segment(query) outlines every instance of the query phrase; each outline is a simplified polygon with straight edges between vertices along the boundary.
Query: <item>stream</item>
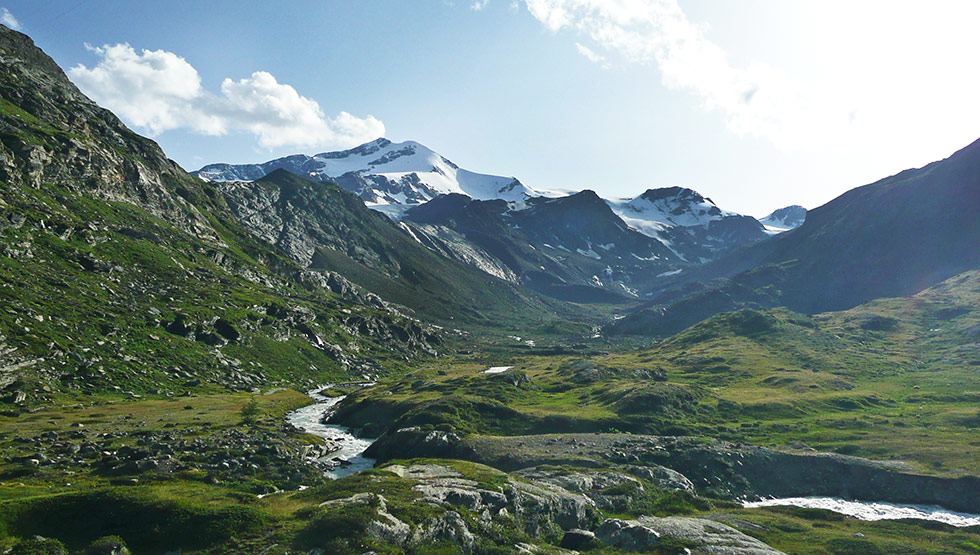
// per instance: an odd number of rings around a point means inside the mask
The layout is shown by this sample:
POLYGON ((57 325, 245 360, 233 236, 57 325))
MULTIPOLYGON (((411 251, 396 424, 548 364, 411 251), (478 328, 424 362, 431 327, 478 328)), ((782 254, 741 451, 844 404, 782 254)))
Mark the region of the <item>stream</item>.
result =
POLYGON ((885 503, 879 502, 854 501, 828 497, 795 497, 770 499, 742 503, 748 508, 779 506, 793 506, 828 510, 863 520, 873 521, 877 520, 916 519, 936 521, 955 526, 973 526, 980 525, 980 515, 950 511, 939 506, 885 503))
POLYGON ((310 397, 314 399, 315 403, 296 410, 287 415, 287 421, 298 428, 332 442, 340 445, 339 449, 330 453, 327 458, 337 460, 337 465, 323 474, 328 477, 334 479, 342 478, 373 467, 376 460, 362 456, 364 451, 373 443, 374 439, 359 438, 348 428, 343 426, 323 423, 324 415, 332 411, 335 406, 345 398, 345 396, 331 397, 322 396, 319 392, 332 386, 326 385, 307 392, 310 397))

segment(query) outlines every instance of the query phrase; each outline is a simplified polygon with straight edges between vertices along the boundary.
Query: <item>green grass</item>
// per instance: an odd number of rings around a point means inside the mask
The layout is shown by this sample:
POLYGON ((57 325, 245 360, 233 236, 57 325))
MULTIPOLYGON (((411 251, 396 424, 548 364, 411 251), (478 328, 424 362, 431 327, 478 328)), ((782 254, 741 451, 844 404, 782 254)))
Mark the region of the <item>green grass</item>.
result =
POLYGON ((980 320, 980 275, 971 272, 908 299, 883 299, 848 311, 807 317, 784 310, 750 311, 719 315, 650 348, 590 357, 601 369, 601 377, 593 381, 576 379, 571 363, 582 358, 521 356, 492 359, 493 364, 515 366, 501 375, 483 375, 487 362, 477 356, 419 365, 413 374, 384 380, 376 387, 354 393, 338 412, 341 420, 368 427, 373 434, 412 425, 455 430, 460 433, 512 435, 574 431, 619 431, 671 435, 701 435, 776 447, 801 443, 820 450, 905 462, 921 472, 946 475, 980 474, 980 443, 974 437, 980 422, 980 387, 975 379, 980 366, 977 330, 980 320), (658 382, 648 376, 662 372, 668 381, 658 382))

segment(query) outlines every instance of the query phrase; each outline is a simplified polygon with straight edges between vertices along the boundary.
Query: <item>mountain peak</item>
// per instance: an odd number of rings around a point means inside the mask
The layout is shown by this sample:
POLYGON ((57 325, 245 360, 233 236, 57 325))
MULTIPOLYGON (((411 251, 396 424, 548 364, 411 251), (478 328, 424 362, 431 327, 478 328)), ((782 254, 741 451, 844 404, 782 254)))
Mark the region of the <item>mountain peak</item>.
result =
POLYGON ((616 203, 611 203, 615 211, 625 219, 639 220, 672 226, 698 226, 707 227, 710 222, 735 214, 720 209, 708 198, 689 188, 675 186, 662 188, 649 189, 637 197, 616 203))
POLYGON ((347 150, 320 153, 312 156, 296 155, 276 159, 260 164, 240 165, 214 164, 206 166, 194 173, 204 180, 219 182, 224 181, 256 180, 276 169, 283 169, 316 181, 331 181, 361 197, 368 206, 393 216, 398 216, 406 210, 445 194, 457 193, 479 200, 502 200, 521 203, 538 194, 515 178, 476 173, 463 169, 426 146, 414 141, 396 143, 382 137, 347 150))
POLYGON ((675 198, 679 200, 689 200, 695 202, 708 202, 713 204, 713 202, 692 189, 678 186, 670 186, 672 187, 655 188, 649 189, 642 193, 638 198, 653 202, 660 200, 675 198))
POLYGON ((791 205, 774 211, 760 221, 769 233, 777 233, 794 229, 800 226, 804 223, 807 213, 806 209, 799 205, 791 205))

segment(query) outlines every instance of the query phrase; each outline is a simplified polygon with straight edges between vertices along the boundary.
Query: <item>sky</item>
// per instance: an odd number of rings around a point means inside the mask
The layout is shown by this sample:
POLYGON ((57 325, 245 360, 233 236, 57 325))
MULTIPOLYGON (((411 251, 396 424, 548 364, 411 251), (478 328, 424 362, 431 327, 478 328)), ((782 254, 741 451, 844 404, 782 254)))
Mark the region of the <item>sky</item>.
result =
POLYGON ((534 189, 594 190, 606 198, 635 196, 650 188, 680 185, 696 189, 723 208, 757 216, 793 203, 815 208, 854 187, 946 157, 980 137, 980 76, 974 56, 980 49, 980 1, 831 0, 414 0, 238 2, 226 1, 0 0, 0 22, 26 33, 62 66, 80 89, 138 131, 157 140, 170 157, 190 171, 212 162, 257 163, 284 155, 345 149, 381 136, 421 142, 468 170, 516 177, 534 189))

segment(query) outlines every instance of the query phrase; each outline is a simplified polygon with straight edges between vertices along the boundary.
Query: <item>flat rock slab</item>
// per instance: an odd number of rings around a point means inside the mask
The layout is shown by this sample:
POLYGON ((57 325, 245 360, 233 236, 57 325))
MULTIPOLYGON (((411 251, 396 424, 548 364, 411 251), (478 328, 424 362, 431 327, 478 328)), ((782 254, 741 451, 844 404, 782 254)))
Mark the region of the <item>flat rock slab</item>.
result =
POLYGON ((713 555, 786 555, 766 544, 731 527, 713 520, 685 517, 644 517, 631 520, 607 519, 596 531, 596 538, 605 544, 631 551, 644 552, 656 547, 662 538, 671 538, 689 542, 693 548, 700 552, 713 555))

